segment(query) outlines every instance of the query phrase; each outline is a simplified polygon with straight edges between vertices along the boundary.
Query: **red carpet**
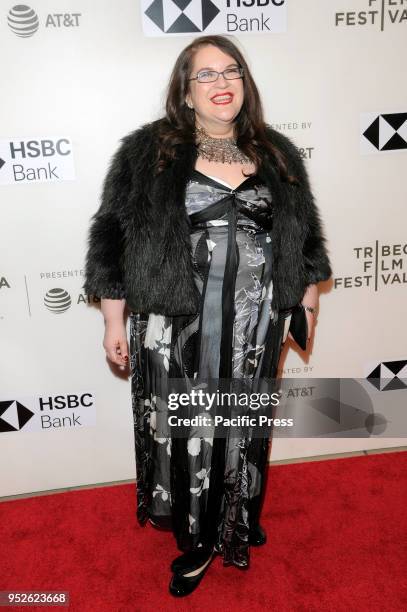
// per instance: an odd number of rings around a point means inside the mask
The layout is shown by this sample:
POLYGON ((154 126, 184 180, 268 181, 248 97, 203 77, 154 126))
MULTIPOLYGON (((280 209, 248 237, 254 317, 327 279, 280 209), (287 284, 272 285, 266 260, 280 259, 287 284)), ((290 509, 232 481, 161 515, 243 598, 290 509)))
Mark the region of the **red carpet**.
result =
MULTIPOLYGON (((68 492, 0 503, 1 537, 0 590, 64 590, 70 592, 70 610, 83 612, 196 610, 237 611, 272 610, 277 612, 294 611, 407 611, 406 577, 407 573, 406 528, 407 510, 407 452, 391 453, 270 467, 268 490, 262 521, 268 535, 268 544, 259 548, 252 548, 251 567, 248 571, 222 567, 220 558, 216 557, 196 592, 181 601, 171 597, 167 590, 170 577, 169 563, 178 553, 171 533, 157 531, 150 525, 140 528, 135 520, 135 485, 123 485, 68 492)), ((21 606, 21 610, 36 610, 45 608, 21 606)))

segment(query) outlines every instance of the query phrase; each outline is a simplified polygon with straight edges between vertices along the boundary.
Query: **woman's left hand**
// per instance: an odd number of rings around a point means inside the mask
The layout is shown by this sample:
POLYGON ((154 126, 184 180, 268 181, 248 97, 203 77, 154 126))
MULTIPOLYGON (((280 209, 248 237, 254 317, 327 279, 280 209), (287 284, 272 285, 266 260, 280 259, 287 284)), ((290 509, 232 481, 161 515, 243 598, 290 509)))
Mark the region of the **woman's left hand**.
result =
MULTIPOLYGON (((318 289, 316 283, 308 286, 303 296, 302 303, 304 306, 308 306, 314 308, 314 312, 313 313, 306 309, 305 309, 308 330, 307 331, 307 342, 310 341, 313 331, 316 319, 318 309, 319 297, 318 289)), ((289 331, 288 337, 294 341, 293 335, 289 331)))
MULTIPOLYGON (((307 342, 310 341, 312 335, 315 322, 315 315, 309 311, 305 309, 307 324, 307 342)), ((294 338, 291 333, 290 331, 288 334, 288 338, 289 338, 294 342, 295 342, 294 338)))
POLYGON ((318 289, 316 284, 312 284, 307 287, 302 300, 302 304, 313 308, 315 312, 310 312, 309 310, 305 310, 308 327, 307 341, 310 341, 313 331, 316 319, 317 311, 318 310, 319 296, 318 289))

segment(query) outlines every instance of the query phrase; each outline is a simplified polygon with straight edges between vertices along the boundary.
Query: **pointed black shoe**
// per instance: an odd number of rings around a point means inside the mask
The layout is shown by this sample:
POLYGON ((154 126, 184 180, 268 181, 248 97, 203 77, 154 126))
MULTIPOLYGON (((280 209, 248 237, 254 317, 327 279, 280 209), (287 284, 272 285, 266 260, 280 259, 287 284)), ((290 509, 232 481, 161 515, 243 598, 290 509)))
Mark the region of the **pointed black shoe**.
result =
MULTIPOLYGON (((189 573, 195 570, 204 564, 207 559, 210 553, 209 551, 202 549, 195 549, 195 550, 184 553, 173 560, 170 567, 172 572, 180 573, 181 572, 185 574, 189 573)), ((218 554, 216 550, 213 550, 213 555, 218 554)))
POLYGON ((253 546, 259 546, 265 544, 267 540, 267 537, 265 532, 262 527, 258 524, 257 523, 249 532, 249 544, 253 546))
MULTIPOLYGON (((193 592, 197 588, 205 574, 211 563, 213 559, 214 555, 212 556, 207 564, 197 575, 188 577, 181 574, 182 573, 174 572, 169 585, 169 591, 173 596, 180 597, 186 596, 193 592)), ((197 567, 199 567, 205 563, 205 561, 201 561, 200 566, 198 563, 197 567)), ((194 570, 189 570, 184 572, 187 574, 194 570)))

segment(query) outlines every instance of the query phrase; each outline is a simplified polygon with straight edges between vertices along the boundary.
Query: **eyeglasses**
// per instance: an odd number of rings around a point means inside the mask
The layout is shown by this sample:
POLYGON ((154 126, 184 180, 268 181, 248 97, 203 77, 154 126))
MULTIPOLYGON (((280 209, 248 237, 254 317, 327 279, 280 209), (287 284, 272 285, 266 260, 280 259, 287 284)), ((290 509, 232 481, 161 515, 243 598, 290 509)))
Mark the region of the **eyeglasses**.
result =
POLYGON ((189 79, 189 81, 196 80, 201 83, 207 83, 216 81, 221 74, 227 80, 232 80, 236 79, 243 78, 244 74, 244 69, 239 67, 235 68, 228 68, 221 72, 216 71, 212 70, 203 70, 197 73, 197 76, 189 79))

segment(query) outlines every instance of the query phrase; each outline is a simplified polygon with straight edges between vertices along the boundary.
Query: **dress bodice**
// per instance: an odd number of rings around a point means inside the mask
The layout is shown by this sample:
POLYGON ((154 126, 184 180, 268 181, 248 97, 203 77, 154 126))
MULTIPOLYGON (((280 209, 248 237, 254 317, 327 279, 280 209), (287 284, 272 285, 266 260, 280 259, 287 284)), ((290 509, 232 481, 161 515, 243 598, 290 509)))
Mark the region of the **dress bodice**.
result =
POLYGON ((227 226, 233 218, 238 226, 250 226, 254 229, 270 230, 272 222, 271 195, 269 190, 257 175, 253 175, 245 179, 238 187, 234 189, 194 169, 186 190, 186 207, 191 223, 194 228, 202 227, 206 225, 227 226))

